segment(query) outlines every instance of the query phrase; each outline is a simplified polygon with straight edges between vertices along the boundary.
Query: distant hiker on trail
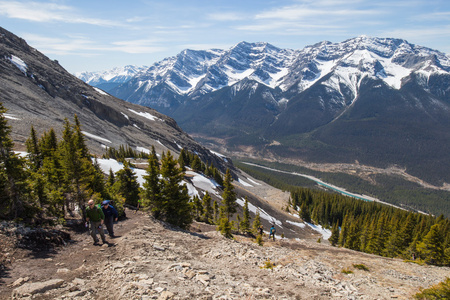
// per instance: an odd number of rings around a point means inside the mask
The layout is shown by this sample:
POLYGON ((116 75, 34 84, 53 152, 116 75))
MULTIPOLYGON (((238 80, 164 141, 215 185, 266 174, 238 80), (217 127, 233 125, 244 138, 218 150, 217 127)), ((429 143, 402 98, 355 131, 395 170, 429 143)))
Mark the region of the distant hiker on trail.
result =
POLYGON ((94 245, 99 245, 99 241, 97 235, 97 231, 99 232, 103 243, 107 243, 105 237, 103 229, 103 225, 105 217, 103 212, 101 208, 100 207, 95 205, 94 200, 92 200, 92 199, 88 201, 88 206, 86 209, 86 222, 90 222, 91 230, 91 235, 94 240, 94 245))
POLYGON ((272 225, 271 229, 270 227, 269 240, 272 235, 273 241, 275 241, 275 234, 276 230, 274 225, 272 225))
POLYGON ((261 225, 258 229, 260 235, 262 236, 263 234, 263 225, 261 225))
POLYGON ((114 238, 113 222, 118 220, 118 213, 116 209, 111 205, 109 200, 104 200, 102 203, 102 210, 105 217, 104 223, 107 229, 108 233, 111 238, 114 238))
POLYGON ((135 211, 134 212, 135 215, 136 213, 140 208, 141 204, 141 199, 138 199, 138 203, 135 211))

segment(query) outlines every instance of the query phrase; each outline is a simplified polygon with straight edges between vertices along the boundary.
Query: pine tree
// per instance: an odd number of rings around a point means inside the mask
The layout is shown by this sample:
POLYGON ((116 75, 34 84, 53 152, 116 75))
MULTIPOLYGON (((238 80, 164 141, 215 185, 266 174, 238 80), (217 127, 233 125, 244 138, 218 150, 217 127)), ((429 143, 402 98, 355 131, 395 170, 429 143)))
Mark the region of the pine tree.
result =
POLYGON ((204 195, 202 201, 203 210, 202 221, 206 222, 207 223, 211 223, 213 218, 213 216, 211 204, 211 197, 208 192, 207 190, 204 195))
POLYGON ((143 204, 149 207, 151 211, 155 218, 160 219, 161 215, 164 211, 164 206, 163 199, 161 193, 161 185, 159 177, 160 172, 159 164, 154 145, 152 149, 149 159, 148 157, 148 167, 146 171, 146 175, 143 176, 144 180, 143 187, 143 204))
POLYGON ((78 155, 82 158, 89 158, 89 152, 86 144, 85 141, 84 135, 82 134, 81 127, 79 120, 76 114, 74 116, 74 144, 78 152, 78 155))
POLYGON ((359 219, 350 218, 349 223, 350 221, 350 224, 346 238, 345 242, 344 247, 355 250, 360 250, 360 228, 359 219))
POLYGON ((64 127, 62 140, 59 144, 58 151, 61 164, 64 181, 66 185, 65 189, 66 197, 68 201, 65 206, 66 210, 70 212, 74 207, 75 203, 80 204, 80 208, 85 200, 82 194, 82 185, 81 181, 83 177, 82 170, 82 161, 75 144, 73 128, 66 117, 64 127))
POLYGON ((41 168, 42 164, 42 157, 39 145, 38 144, 38 139, 36 135, 36 133, 33 126, 31 128, 30 137, 26 140, 27 154, 28 159, 30 162, 30 169, 34 172, 35 172, 41 168))
POLYGON ((106 184, 108 188, 109 186, 109 188, 113 186, 115 182, 115 175, 112 169, 110 167, 109 174, 106 184))
POLYGON ((121 195, 125 199, 125 203, 132 206, 137 207, 138 202, 139 198, 139 188, 140 190, 139 184, 137 181, 137 177, 133 170, 130 168, 129 164, 125 161, 123 169, 119 170, 116 174, 116 181, 113 188, 116 193, 121 195))
POLYGON ((184 174, 178 166, 177 168, 177 161, 174 159, 169 150, 161 162, 161 194, 163 199, 164 215, 166 221, 174 225, 184 229, 188 228, 192 222, 192 217, 191 212, 192 208, 189 202, 189 195, 185 184, 181 186, 181 181, 183 180, 184 174))
POLYGON ((233 236, 231 232, 232 229, 231 226, 230 222, 226 215, 227 213, 225 209, 226 208, 222 206, 220 210, 220 214, 219 221, 217 229, 221 234, 227 238, 232 238, 233 236))
POLYGON ((248 207, 248 200, 246 196, 243 208, 243 218, 240 223, 240 226, 241 230, 244 234, 248 234, 250 231, 250 215, 248 207))
POLYGON ((193 210, 194 218, 196 221, 200 221, 203 214, 203 207, 201 202, 198 196, 196 194, 193 198, 192 202, 193 206, 193 210))
POLYGON ((223 179, 221 174, 215 167, 213 170, 213 177, 217 184, 221 186, 223 186, 223 179))
POLYGON ((222 203, 224 207, 224 209, 225 217, 229 220, 231 219, 230 218, 237 210, 236 194, 234 190, 234 185, 233 187, 232 182, 231 173, 229 169, 227 169, 223 186, 224 186, 224 191, 222 195, 223 200, 222 203))
POLYGON ((259 229, 261 225, 261 222, 259 210, 257 210, 255 216, 255 218, 252 225, 253 232, 256 236, 257 235, 259 234, 259 229))
POLYGON ((304 202, 301 204, 300 211, 299 215, 302 220, 308 223, 311 223, 311 218, 309 208, 307 203, 305 202, 304 202))
POLYGON ((429 232, 424 238, 422 242, 417 245, 417 250, 419 254, 427 263, 436 264, 442 264, 445 258, 444 253, 444 246, 443 244, 444 238, 439 224, 436 224, 431 227, 429 232))
POLYGON ((198 172, 202 170, 202 164, 200 158, 199 159, 198 155, 194 155, 193 161, 191 161, 191 167, 194 171, 198 172))
POLYGON ((179 155, 178 160, 178 162, 179 166, 184 173, 186 170, 186 164, 185 159, 186 153, 185 155, 185 150, 186 149, 182 148, 179 155))
POLYGON ((333 225, 330 238, 328 239, 330 243, 332 246, 336 246, 338 244, 339 238, 339 226, 337 222, 333 225))
POLYGON ((216 200, 214 200, 213 205, 213 223, 216 224, 218 223, 219 213, 220 213, 219 210, 219 206, 216 200))
POLYGON ((58 153, 58 141, 52 127, 48 132, 44 132, 44 133, 38 142, 42 157, 42 166, 39 170, 44 178, 47 194, 46 198, 48 207, 48 213, 61 219, 64 218, 64 209, 66 185, 64 180, 63 171, 58 153))
POLYGON ((27 192, 26 185, 26 181, 27 175, 24 170, 25 165, 25 161, 13 152, 14 143, 10 137, 11 129, 8 125, 4 114, 7 111, 0 101, 0 217, 11 219, 23 218, 25 216, 27 204, 25 200, 27 192))
POLYGON ((338 242, 339 246, 344 247, 344 245, 345 245, 349 227, 349 218, 350 218, 348 214, 347 213, 344 217, 342 224, 338 242))

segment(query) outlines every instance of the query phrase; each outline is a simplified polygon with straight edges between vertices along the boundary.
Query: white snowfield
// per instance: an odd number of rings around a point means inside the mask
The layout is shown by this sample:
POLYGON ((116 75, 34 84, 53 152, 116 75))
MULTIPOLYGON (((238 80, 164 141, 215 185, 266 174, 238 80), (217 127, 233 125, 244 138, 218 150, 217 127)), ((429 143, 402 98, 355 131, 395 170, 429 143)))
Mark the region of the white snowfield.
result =
POLYGON ((148 119, 152 121, 163 121, 163 120, 147 112, 138 112, 132 109, 127 109, 131 112, 138 115, 148 119))
POLYGON ((28 70, 28 66, 26 64, 23 60, 16 56, 12 55, 9 59, 9 57, 6 58, 8 59, 23 73, 26 75, 28 70))

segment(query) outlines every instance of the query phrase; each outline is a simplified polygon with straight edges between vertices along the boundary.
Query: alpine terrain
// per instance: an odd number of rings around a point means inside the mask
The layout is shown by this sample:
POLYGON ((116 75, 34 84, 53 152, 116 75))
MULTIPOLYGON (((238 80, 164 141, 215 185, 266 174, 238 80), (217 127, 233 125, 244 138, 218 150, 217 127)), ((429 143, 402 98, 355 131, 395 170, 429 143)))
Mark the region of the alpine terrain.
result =
MULTIPOLYGON (((409 299, 418 293, 448 292, 450 257, 450 222, 446 217, 413 212, 378 203, 361 201, 317 188, 309 189, 292 184, 286 189, 276 188, 235 167, 231 160, 202 146, 182 130, 173 119, 153 109, 119 99, 78 79, 17 36, 0 27, 0 299, 387 299, 409 299), (102 210, 114 204, 118 212, 108 217, 102 210), (104 224, 109 231, 99 244, 96 231, 103 232, 104 224), (147 159, 140 159, 136 152, 147 152, 147 159)), ((253 147, 256 154, 312 156, 308 151, 312 146, 333 152, 331 159, 338 160, 343 154, 337 151, 339 144, 325 139, 335 126, 345 127, 347 123, 362 124, 362 105, 371 90, 382 89, 388 103, 401 94, 403 102, 411 104, 401 89, 411 81, 416 82, 416 95, 424 84, 429 88, 433 74, 426 83, 405 79, 400 90, 374 75, 365 75, 357 81, 350 74, 346 82, 336 63, 328 75, 321 77, 326 60, 313 50, 327 44, 308 50, 317 64, 309 86, 301 79, 288 87, 289 69, 300 68, 299 52, 277 49, 269 45, 241 43, 239 51, 187 51, 177 58, 157 64, 121 85, 132 85, 136 79, 170 65, 166 81, 155 84, 153 92, 160 91, 159 108, 181 116, 195 116, 197 120, 184 123, 192 129, 196 123, 208 125, 237 146, 253 147), (296 107, 317 109, 309 130, 304 122, 288 113, 296 107), (312 94, 313 88, 323 92, 322 106, 312 94), (328 89, 335 89, 334 105, 325 95, 328 89), (252 145, 242 133, 244 129, 255 138, 252 145), (269 142, 280 147, 256 148, 269 142), (291 117, 291 127, 278 123, 291 117), (307 147, 299 149, 293 141, 304 143, 307 147), (184 77, 176 69, 193 72, 184 77), (182 55, 186 58, 182 64, 176 62, 182 55), (328 148, 317 147, 329 141, 328 148), (381 87, 368 90, 370 84, 381 87), (203 114, 194 114, 194 106, 203 114), (254 59, 259 56, 260 69, 254 59)), ((410 113, 422 110, 424 119, 443 122, 446 109, 445 94, 430 88, 421 107, 411 106, 410 113)), ((374 104, 372 109, 382 117, 365 115, 366 122, 389 121, 383 114, 396 109, 374 104)), ((289 184, 296 174, 266 175, 271 182, 289 184)), ((421 62, 404 57, 404 64, 417 65, 421 62)), ((418 79, 428 68, 411 72, 418 79)), ((436 61, 444 58, 436 56, 431 68, 441 70, 436 61)), ((351 59, 346 58, 344 68, 350 68, 351 59)))
POLYGON ((395 167, 436 186, 450 183, 450 158, 446 153, 450 146, 450 59, 446 54, 399 39, 361 36, 338 43, 321 42, 300 50, 281 49, 266 43, 252 43, 242 42, 227 50, 214 49, 201 51, 185 50, 173 57, 167 58, 136 74, 107 92, 129 102, 151 107, 174 118, 182 128, 199 140, 236 155, 253 155, 260 158, 321 163, 340 163, 371 166, 379 168, 395 167))

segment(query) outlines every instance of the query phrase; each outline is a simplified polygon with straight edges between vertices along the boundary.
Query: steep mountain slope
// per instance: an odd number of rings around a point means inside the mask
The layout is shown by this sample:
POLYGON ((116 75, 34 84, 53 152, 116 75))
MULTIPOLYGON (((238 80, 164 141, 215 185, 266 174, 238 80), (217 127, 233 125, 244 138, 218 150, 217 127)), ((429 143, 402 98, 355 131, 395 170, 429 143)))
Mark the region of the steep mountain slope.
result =
POLYGON ((232 151, 250 151, 262 157, 271 156, 319 162, 357 162, 378 167, 397 165, 412 174, 437 185, 450 181, 450 174, 446 171, 450 165, 450 159, 442 152, 450 146, 449 126, 450 122, 450 58, 439 51, 411 44, 404 40, 362 36, 339 43, 322 42, 299 50, 280 49, 265 43, 240 43, 228 50, 183 51, 179 55, 163 60, 110 92, 127 101, 152 107, 172 117, 188 132, 222 145, 232 151))
POLYGON ((117 148, 121 145, 129 145, 133 148, 142 151, 147 151, 154 145, 158 153, 169 150, 176 153, 183 147, 198 154, 205 162, 212 162, 224 171, 228 167, 232 165, 213 154, 207 149, 203 147, 181 130, 174 120, 152 109, 129 103, 114 97, 97 88, 90 86, 67 72, 56 61, 52 61, 36 50, 29 46, 24 40, 5 30, 0 27, 0 100, 8 110, 7 117, 12 128, 12 137, 18 149, 24 149, 24 142, 29 136, 32 125, 39 135, 53 127, 57 133, 62 131, 65 117, 72 123, 74 114, 78 116, 90 150, 96 154, 102 154, 107 146, 117 148))

